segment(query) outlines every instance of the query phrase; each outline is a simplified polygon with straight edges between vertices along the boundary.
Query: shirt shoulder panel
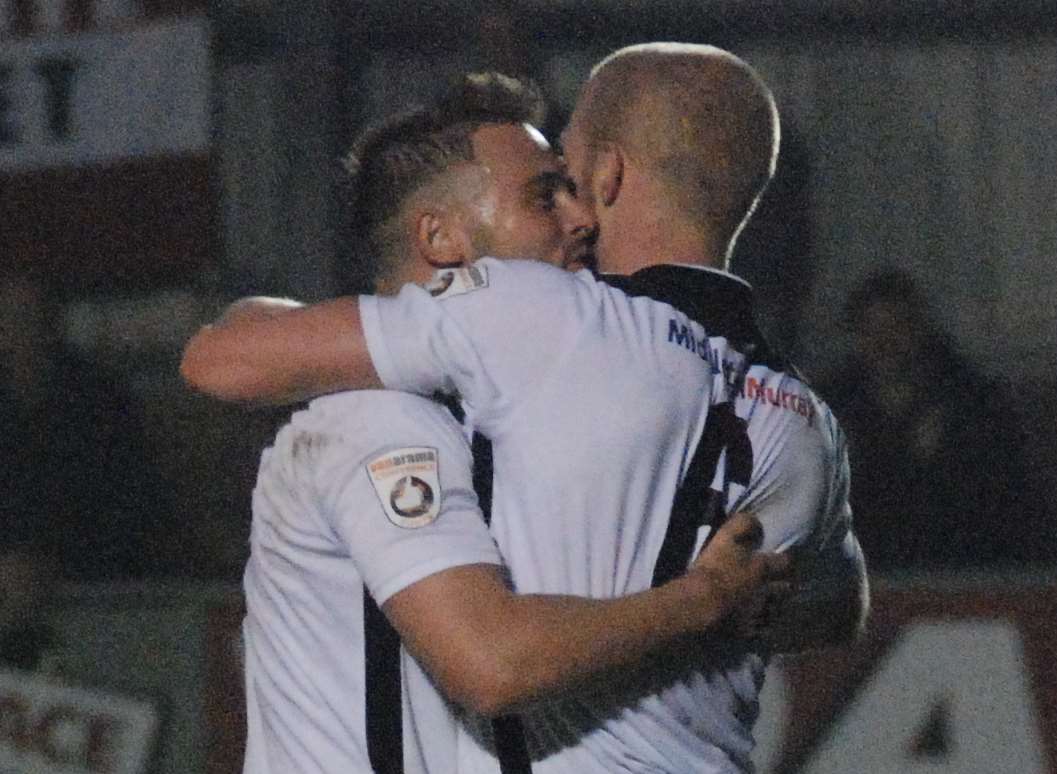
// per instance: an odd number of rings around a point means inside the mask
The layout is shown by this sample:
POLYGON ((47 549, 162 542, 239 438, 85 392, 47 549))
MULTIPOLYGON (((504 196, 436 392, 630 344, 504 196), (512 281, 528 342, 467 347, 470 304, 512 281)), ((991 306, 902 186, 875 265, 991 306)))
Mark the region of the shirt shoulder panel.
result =
POLYGON ((341 545, 345 547, 377 602, 381 605, 391 594, 437 571, 469 563, 502 563, 482 518, 472 486, 472 460, 462 429, 446 409, 433 401, 402 393, 366 392, 353 395, 330 396, 312 403, 314 432, 306 433, 306 441, 317 444, 314 471, 321 512, 341 545))
POLYGON ((480 282, 467 282, 460 293, 451 292, 454 283, 435 295, 420 286, 406 286, 396 297, 368 299, 362 307, 365 334, 374 365, 386 387, 427 395, 437 392, 460 395, 483 426, 521 400, 537 381, 556 367, 556 356, 566 342, 580 335, 582 320, 592 306, 591 293, 597 293, 590 275, 573 275, 538 261, 484 259, 471 266, 480 282))

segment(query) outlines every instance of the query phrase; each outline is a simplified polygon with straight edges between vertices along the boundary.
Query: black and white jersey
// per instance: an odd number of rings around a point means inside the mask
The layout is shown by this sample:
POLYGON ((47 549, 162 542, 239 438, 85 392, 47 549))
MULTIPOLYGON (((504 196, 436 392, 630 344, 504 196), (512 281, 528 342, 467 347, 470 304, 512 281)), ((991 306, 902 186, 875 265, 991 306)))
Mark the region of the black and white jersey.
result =
POLYGON ((472 492, 470 452, 462 431, 447 410, 426 399, 394 392, 341 393, 317 399, 293 417, 263 454, 253 500, 251 555, 243 578, 248 612, 244 622, 248 727, 245 774, 316 774, 386 772, 449 774, 455 770, 457 735, 450 707, 413 660, 399 651, 399 642, 378 609, 391 595, 434 573, 457 565, 502 562, 472 492))
MULTIPOLYGON (((830 411, 797 376, 769 352, 752 321, 749 287, 730 274, 689 267, 658 267, 604 283, 585 271, 572 275, 538 262, 482 260, 467 268, 443 271, 426 288, 409 286, 394 298, 361 297, 363 325, 374 366, 386 387, 424 394, 459 394, 476 428, 493 441, 494 471, 492 530, 519 593, 564 593, 605 599, 642 590, 681 570, 725 512, 749 508, 763 521, 767 548, 805 545, 823 555, 851 535, 844 442, 830 411), (695 518, 671 518, 679 490, 696 482, 704 494, 695 518), (703 443, 707 464, 686 481, 688 468, 703 443)), ((665 670, 649 678, 596 686, 581 697, 550 703, 524 717, 534 774, 636 772, 747 772, 764 661, 719 641, 696 669, 665 670)), ((460 744, 460 772, 497 772, 487 735, 470 730, 460 744)))

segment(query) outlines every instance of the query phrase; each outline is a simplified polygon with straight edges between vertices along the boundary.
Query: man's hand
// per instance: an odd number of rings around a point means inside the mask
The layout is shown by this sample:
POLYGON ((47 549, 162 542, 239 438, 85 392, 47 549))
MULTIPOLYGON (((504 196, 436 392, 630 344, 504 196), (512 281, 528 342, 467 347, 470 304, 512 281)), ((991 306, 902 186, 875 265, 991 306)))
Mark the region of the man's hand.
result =
POLYGON ((742 637, 756 637, 766 624, 769 613, 793 592, 793 559, 787 554, 765 553, 759 551, 763 537, 762 525, 755 517, 742 513, 731 516, 715 534, 691 566, 687 577, 700 579, 713 599, 717 600, 729 616, 732 631, 742 637))

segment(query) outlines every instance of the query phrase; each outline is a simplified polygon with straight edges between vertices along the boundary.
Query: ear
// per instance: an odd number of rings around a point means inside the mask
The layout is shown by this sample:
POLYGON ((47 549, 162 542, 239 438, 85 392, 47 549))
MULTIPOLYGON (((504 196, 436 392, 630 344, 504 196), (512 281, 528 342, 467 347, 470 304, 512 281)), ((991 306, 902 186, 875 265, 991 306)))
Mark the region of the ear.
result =
POLYGON ((435 268, 453 267, 467 263, 473 254, 471 240, 458 217, 450 210, 420 210, 413 215, 414 252, 417 259, 424 261, 435 268))
POLYGON ((624 158, 621 149, 616 144, 608 143, 597 152, 593 178, 596 200, 608 207, 615 203, 621 192, 624 172, 624 158))

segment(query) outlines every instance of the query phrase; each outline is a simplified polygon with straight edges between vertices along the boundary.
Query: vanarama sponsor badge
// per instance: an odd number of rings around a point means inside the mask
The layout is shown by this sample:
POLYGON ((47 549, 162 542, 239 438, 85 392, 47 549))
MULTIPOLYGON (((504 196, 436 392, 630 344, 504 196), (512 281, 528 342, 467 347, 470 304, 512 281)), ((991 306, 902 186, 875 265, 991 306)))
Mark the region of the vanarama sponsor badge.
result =
POLYGON ((423 286, 434 298, 447 298, 467 293, 479 289, 488 287, 487 267, 478 265, 472 265, 463 267, 440 270, 423 286))
POLYGON ((437 450, 430 447, 407 447, 388 452, 369 461, 366 466, 368 475, 388 519, 395 525, 402 528, 419 528, 432 523, 439 514, 441 495, 439 476, 439 462, 437 450))

